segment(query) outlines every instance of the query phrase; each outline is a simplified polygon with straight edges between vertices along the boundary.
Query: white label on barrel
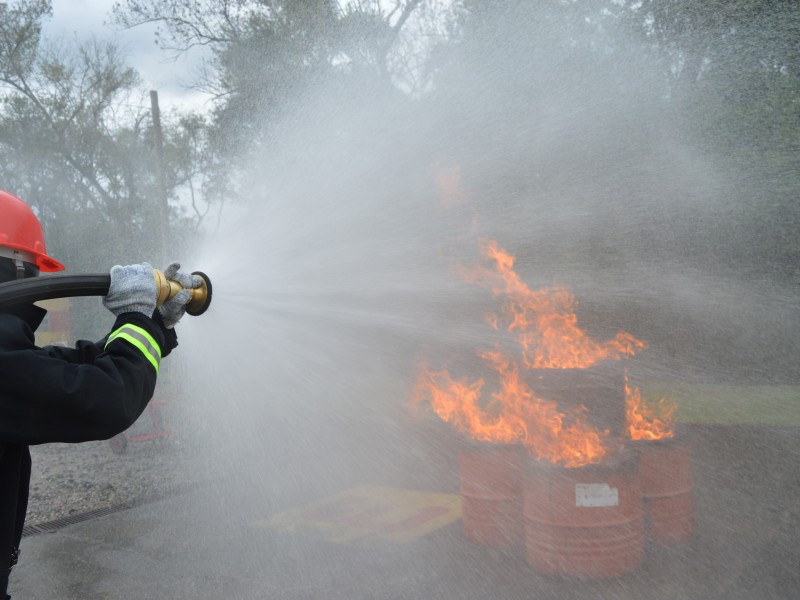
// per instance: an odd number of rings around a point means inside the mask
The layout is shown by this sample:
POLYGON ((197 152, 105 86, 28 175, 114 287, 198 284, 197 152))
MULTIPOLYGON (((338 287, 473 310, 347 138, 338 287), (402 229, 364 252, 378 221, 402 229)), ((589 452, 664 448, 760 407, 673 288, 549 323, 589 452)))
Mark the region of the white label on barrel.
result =
POLYGON ((579 483, 575 485, 576 501, 576 507, 598 507, 619 506, 619 497, 618 488, 612 488, 607 484, 591 484, 579 483))

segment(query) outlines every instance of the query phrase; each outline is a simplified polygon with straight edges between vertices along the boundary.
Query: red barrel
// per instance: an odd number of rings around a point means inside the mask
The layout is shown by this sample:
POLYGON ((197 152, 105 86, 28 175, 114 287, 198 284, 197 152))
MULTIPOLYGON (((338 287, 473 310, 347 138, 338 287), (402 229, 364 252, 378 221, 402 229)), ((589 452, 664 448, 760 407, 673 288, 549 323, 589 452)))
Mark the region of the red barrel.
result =
POLYGON ((503 548, 515 545, 521 541, 522 503, 521 470, 524 452, 520 445, 480 444, 476 443, 460 453, 460 465, 463 526, 466 538, 473 543, 494 548, 503 548))
POLYGON ((642 563, 644 556, 644 530, 637 455, 632 451, 624 451, 608 459, 601 464, 572 469, 529 463, 523 478, 525 543, 528 562, 540 571, 555 575, 588 578, 605 578, 618 576, 634 570, 642 563))
POLYGON ((637 442, 640 459, 641 484, 648 540, 667 545, 677 544, 689 541, 693 534, 693 490, 691 474, 690 445, 686 436, 679 433, 675 437, 661 440, 637 442))

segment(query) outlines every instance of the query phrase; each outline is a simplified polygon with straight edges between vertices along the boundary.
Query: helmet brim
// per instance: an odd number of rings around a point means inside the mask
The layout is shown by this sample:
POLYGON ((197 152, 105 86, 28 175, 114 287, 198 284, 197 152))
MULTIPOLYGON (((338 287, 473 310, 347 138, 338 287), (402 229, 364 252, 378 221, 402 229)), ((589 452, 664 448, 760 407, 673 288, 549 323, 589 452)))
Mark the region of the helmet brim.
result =
POLYGON ((65 265, 54 259, 46 255, 37 255, 36 263, 39 268, 41 272, 57 272, 65 270, 65 265))
POLYGON ((57 272, 65 270, 65 265, 47 255, 16 244, 4 243, 4 247, 19 251, 23 260, 36 265, 41 272, 57 272))

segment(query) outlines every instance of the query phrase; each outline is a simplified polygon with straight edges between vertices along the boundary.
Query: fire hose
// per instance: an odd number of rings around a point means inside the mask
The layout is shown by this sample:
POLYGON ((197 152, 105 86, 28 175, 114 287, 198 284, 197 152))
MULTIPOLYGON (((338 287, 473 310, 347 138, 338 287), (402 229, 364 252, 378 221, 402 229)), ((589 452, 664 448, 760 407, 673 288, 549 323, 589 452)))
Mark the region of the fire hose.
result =
MULTIPOLYGON (((107 296, 111 281, 109 273, 74 275, 62 274, 17 280, 0 284, 0 307, 19 304, 27 304, 37 301, 59 298, 85 296, 107 296)), ((203 281, 201 286, 190 290, 192 297, 187 306, 187 315, 198 316, 202 314, 209 308, 212 295, 212 288, 210 280, 207 275, 199 271, 192 272, 203 281)), ((154 269, 157 292, 157 305, 158 307, 184 289, 177 282, 167 279, 163 272, 154 269)))

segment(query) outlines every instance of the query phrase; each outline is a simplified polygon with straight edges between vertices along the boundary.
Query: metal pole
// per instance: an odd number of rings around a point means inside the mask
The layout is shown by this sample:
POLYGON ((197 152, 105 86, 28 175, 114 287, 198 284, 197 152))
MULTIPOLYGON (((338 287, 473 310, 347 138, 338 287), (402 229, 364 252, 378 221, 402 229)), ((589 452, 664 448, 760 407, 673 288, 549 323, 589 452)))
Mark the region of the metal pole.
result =
POLYGON ((164 169, 163 140, 157 91, 151 89, 150 93, 155 155, 156 171, 158 194, 158 213, 160 224, 159 228, 160 236, 160 253, 159 260, 166 261, 167 243, 169 235, 169 210, 164 169))

